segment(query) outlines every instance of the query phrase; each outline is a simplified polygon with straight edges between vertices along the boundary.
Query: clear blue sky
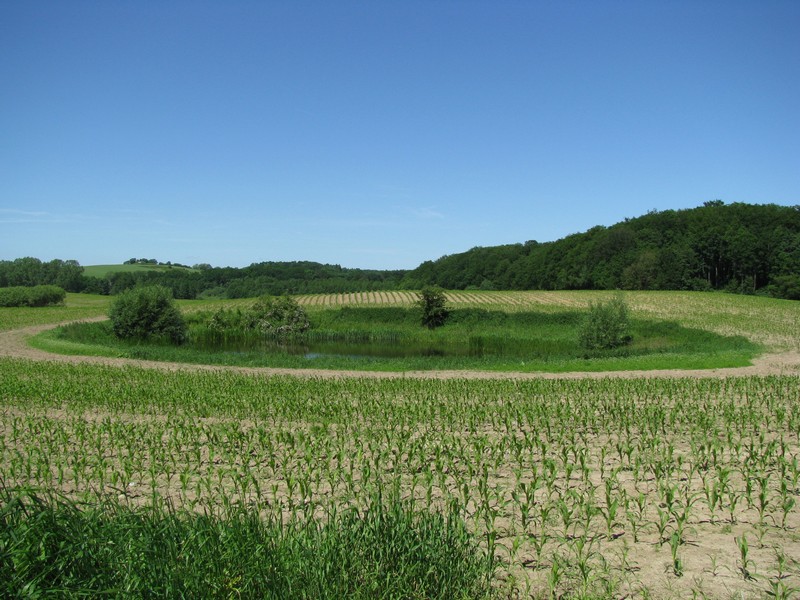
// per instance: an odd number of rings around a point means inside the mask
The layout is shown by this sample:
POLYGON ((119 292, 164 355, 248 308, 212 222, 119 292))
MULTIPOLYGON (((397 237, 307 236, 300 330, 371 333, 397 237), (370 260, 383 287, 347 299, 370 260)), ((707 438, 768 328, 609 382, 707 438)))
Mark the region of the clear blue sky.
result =
POLYGON ((121 262, 132 257, 237 267, 268 260, 309 260, 366 268, 415 268, 420 262, 475 247, 556 238, 654 210, 690 208, 709 200, 800 205, 800 3, 796 1, 472 1, 468 0, 175 2, 5 0, 0 5, 0 258, 78 259, 83 265, 121 262))

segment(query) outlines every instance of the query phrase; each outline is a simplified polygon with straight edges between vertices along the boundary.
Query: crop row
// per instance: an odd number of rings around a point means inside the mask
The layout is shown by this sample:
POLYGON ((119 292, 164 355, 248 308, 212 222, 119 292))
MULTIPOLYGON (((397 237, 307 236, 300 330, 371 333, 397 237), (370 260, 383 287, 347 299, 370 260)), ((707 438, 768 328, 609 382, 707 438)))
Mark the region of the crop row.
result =
POLYGON ((521 381, 309 379, 191 371, 164 373, 158 371, 1 361, 4 383, 0 404, 0 465, 5 486, 53 490, 88 503, 109 498, 127 504, 168 504, 208 513, 240 505, 290 521, 318 520, 349 506, 364 510, 377 493, 411 502, 430 511, 457 511, 498 559, 498 576, 513 587, 538 597, 552 593, 683 595, 724 589, 788 595, 800 585, 797 499, 800 492, 800 382, 794 377, 675 380, 589 380, 521 381))

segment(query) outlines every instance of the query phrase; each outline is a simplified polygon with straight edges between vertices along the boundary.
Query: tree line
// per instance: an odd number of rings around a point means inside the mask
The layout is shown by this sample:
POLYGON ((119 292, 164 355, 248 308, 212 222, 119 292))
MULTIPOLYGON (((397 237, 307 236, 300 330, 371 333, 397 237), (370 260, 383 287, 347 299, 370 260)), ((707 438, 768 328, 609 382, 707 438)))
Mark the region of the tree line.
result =
POLYGON ((437 285, 447 289, 559 290, 564 289, 717 290, 745 293, 763 293, 800 300, 800 206, 756 205, 737 203, 726 205, 717 199, 695 209, 656 211, 606 227, 601 226, 548 243, 531 242, 491 247, 477 247, 465 252, 426 262, 406 274, 401 283, 404 288, 415 289, 428 285, 437 285))
MULTIPOLYGON (((183 268, 133 272, 123 271, 112 272, 101 278, 85 275, 83 267, 73 260, 56 260, 44 262, 36 258, 27 257, 9 261, 0 261, 0 288, 14 286, 57 285, 67 291, 115 295, 132 288, 144 285, 160 285, 171 290, 175 298, 192 299, 205 297, 244 298, 272 295, 314 293, 343 293, 397 289, 405 271, 390 271, 351 269, 313 262, 270 262, 256 263, 244 268, 216 267, 204 264, 191 271, 183 268)), ((141 264, 168 264, 155 261, 141 264)), ((182 266, 172 262, 172 266, 182 266)))
POLYGON ((0 262, 0 287, 55 284, 70 292, 116 294, 139 285, 160 285, 171 289, 175 297, 189 299, 208 297, 236 298, 305 293, 335 293, 424 288, 504 290, 543 289, 725 290, 740 293, 759 293, 800 300, 800 206, 756 205, 737 203, 727 205, 717 199, 695 209, 656 211, 606 227, 600 226, 549 243, 533 242, 478 248, 423 263, 414 270, 363 270, 313 262, 261 262, 242 268, 195 265, 195 269, 169 269, 135 272, 113 272, 102 278, 86 276, 76 260, 56 260, 45 262, 29 257, 0 262))
POLYGON ((57 259, 45 262, 31 256, 10 261, 4 260, 0 262, 0 288, 13 287, 30 287, 42 285, 55 285, 69 292, 93 291, 91 278, 85 276, 83 267, 75 260, 63 260, 57 259))

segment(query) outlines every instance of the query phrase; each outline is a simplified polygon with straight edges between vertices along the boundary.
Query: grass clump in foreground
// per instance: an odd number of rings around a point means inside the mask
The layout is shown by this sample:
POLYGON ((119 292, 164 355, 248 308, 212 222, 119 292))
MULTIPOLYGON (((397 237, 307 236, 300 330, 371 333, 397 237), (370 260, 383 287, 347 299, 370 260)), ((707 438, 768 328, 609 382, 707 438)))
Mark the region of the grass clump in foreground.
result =
POLYGON ((587 317, 585 312, 573 310, 554 312, 512 312, 474 308, 453 309, 445 326, 430 330, 420 326, 418 310, 402 307, 344 307, 310 312, 312 328, 287 340, 268 336, 259 331, 220 334, 207 326, 208 315, 193 312, 186 315, 189 326, 187 343, 180 346, 155 343, 135 343, 117 340, 106 323, 75 324, 39 336, 33 343, 44 350, 77 354, 102 354, 140 359, 223 365, 394 371, 461 369, 505 371, 551 372, 689 368, 695 369, 746 366, 760 350, 759 346, 740 336, 727 336, 698 329, 690 329, 668 321, 629 319, 630 343, 619 347, 587 349, 581 342, 581 332, 587 317))
POLYGON ((415 511, 398 503, 375 502, 361 515, 353 509, 332 517, 327 523, 291 521, 287 524, 243 508, 230 508, 226 514, 214 516, 154 507, 132 508, 118 504, 82 506, 73 501, 3 491, 0 497, 0 597, 27 597, 70 596, 238 598, 419 598, 442 599, 490 598, 493 565, 483 554, 459 518, 415 511))

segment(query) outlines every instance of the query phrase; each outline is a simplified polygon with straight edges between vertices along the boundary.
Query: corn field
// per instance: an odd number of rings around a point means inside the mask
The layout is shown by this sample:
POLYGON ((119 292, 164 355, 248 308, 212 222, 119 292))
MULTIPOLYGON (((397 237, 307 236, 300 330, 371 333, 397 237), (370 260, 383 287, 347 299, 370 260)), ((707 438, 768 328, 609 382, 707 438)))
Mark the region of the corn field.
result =
POLYGON ((80 503, 114 502, 124 505, 170 506, 210 515, 240 506, 286 523, 322 521, 351 508, 366 511, 375 495, 402 500, 430 513, 447 511, 460 515, 494 558, 497 590, 508 597, 796 598, 800 587, 800 379, 794 376, 699 379, 516 380, 328 379, 273 377, 228 372, 174 371, 42 363, 0 358, 0 471, 3 487, 56 493, 80 503))

